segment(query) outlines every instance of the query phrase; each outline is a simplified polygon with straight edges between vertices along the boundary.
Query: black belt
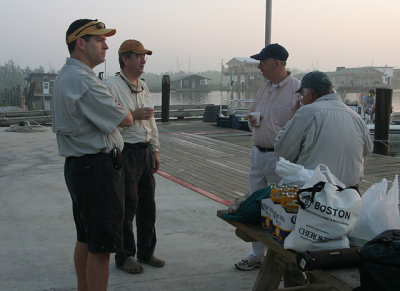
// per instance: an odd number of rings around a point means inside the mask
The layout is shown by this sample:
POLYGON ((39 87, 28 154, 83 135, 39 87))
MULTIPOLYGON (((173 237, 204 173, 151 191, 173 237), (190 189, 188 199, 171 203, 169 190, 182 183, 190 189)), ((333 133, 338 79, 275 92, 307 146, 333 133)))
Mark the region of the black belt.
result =
POLYGON ((109 155, 108 153, 104 153, 100 152, 101 153, 91 154, 87 154, 77 157, 79 156, 72 156, 66 157, 66 161, 67 160, 82 159, 89 158, 102 155, 107 155, 105 156, 109 155))
POLYGON ((133 143, 135 144, 129 143, 124 143, 124 147, 135 149, 144 149, 150 146, 150 143, 148 142, 140 142, 138 143, 133 143))
POLYGON ((261 146, 255 145, 260 152, 273 152, 274 150, 274 148, 263 147, 261 146))
POLYGON ((112 161, 115 169, 121 169, 122 167, 123 160, 122 159, 122 155, 121 151, 117 148, 113 148, 109 153, 102 153, 102 152, 94 154, 86 154, 78 157, 74 156, 72 156, 66 157, 66 161, 69 161, 77 159, 83 160, 87 159, 91 159, 97 156, 111 156, 112 161))

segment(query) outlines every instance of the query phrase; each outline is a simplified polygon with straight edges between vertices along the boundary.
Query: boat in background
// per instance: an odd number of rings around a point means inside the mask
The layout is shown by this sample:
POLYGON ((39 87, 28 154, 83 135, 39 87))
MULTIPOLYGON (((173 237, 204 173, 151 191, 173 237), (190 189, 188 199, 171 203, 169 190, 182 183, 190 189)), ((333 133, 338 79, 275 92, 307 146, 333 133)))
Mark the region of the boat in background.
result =
POLYGON ((40 132, 49 131, 49 128, 41 125, 39 123, 32 121, 36 124, 32 124, 27 120, 23 120, 25 121, 21 121, 17 124, 14 124, 7 128, 5 131, 10 132, 20 132, 25 133, 36 132, 40 132))

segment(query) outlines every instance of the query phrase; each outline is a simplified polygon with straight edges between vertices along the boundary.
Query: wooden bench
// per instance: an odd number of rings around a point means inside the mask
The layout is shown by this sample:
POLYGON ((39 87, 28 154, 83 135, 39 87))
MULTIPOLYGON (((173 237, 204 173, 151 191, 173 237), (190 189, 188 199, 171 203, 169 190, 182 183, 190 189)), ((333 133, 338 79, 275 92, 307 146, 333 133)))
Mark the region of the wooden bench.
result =
POLYGON ((216 215, 236 228, 235 232, 237 236, 247 242, 254 241, 260 241, 268 247, 268 251, 265 257, 253 288, 254 291, 269 290, 350 290, 360 285, 358 268, 351 268, 331 270, 317 270, 305 272, 308 281, 313 283, 308 283, 302 286, 278 289, 280 283, 285 270, 301 270, 297 267, 296 260, 296 253, 292 251, 284 249, 282 244, 273 238, 271 233, 264 229, 259 225, 243 223, 224 219, 220 216, 227 210, 219 210, 216 215))

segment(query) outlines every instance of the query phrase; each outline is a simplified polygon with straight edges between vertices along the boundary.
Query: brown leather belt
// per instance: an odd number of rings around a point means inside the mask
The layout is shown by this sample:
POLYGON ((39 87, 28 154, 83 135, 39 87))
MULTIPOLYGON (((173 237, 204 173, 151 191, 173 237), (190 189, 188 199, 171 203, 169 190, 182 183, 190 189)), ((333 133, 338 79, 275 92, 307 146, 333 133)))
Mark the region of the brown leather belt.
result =
POLYGON ((274 150, 274 148, 263 147, 261 146, 255 145, 260 152, 273 152, 274 150))

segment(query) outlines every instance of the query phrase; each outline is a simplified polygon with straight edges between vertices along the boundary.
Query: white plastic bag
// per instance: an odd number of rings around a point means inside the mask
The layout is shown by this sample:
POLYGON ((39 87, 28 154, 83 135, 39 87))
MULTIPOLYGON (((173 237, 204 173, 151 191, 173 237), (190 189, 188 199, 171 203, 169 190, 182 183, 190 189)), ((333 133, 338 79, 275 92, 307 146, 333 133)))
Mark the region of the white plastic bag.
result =
POLYGON ((346 187, 337 177, 332 174, 327 166, 323 164, 319 164, 314 170, 312 175, 310 179, 306 181, 302 188, 307 188, 311 187, 321 181, 324 182, 328 182, 334 185, 336 185, 343 188, 347 188, 346 187))
POLYGON ((398 182, 398 176, 396 175, 391 188, 387 191, 388 182, 385 178, 380 182, 375 184, 368 188, 362 196, 362 203, 360 215, 350 236, 351 243, 355 245, 362 245, 384 231, 391 229, 400 229, 399 199, 398 182))
POLYGON ((276 174, 282 178, 280 182, 281 185, 285 184, 290 185, 295 185, 301 187, 304 185, 305 181, 309 180, 312 176, 314 171, 312 170, 305 169, 304 166, 292 163, 288 161, 282 157, 280 157, 275 170, 276 174))
POLYGON ((284 248, 302 252, 309 250, 327 250, 345 248, 349 248, 349 241, 347 236, 352 230, 356 222, 360 212, 361 204, 361 198, 359 194, 356 190, 350 188, 344 189, 331 183, 332 182, 343 185, 330 171, 325 165, 319 165, 315 170, 312 179, 303 186, 300 200, 304 203, 299 209, 297 216, 294 230, 287 236, 284 242, 284 248), (306 185, 314 184, 315 179, 320 179, 316 184, 306 188, 306 185))

